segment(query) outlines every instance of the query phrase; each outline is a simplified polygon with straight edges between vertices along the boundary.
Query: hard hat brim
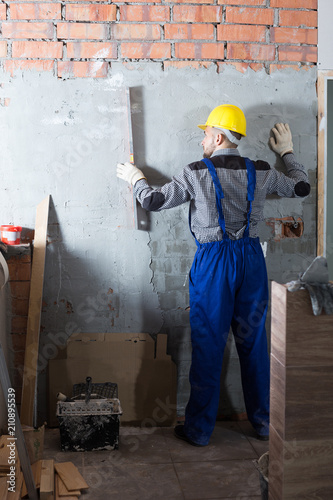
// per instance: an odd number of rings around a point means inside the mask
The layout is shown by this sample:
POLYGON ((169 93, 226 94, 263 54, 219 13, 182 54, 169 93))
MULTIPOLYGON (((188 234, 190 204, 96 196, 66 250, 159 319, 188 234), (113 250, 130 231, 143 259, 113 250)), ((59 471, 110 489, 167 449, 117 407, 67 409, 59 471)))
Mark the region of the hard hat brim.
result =
MULTIPOLYGON (((197 125, 197 127, 203 130, 205 130, 206 129, 208 125, 204 124, 205 125, 201 124, 199 125, 197 125)), ((246 133, 244 134, 239 134, 243 137, 246 137, 246 133)), ((210 126, 213 128, 217 128, 218 130, 218 127, 210 126)), ((232 130, 231 128, 230 130, 232 130)))

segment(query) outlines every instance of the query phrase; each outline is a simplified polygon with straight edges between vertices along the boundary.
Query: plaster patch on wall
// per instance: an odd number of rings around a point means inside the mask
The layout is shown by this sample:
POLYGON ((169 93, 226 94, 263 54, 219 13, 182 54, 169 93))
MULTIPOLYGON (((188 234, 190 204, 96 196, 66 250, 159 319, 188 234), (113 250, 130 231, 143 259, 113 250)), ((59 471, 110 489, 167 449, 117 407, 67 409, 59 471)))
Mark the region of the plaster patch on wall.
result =
POLYGON ((262 248, 265 259, 267 256, 267 247, 268 243, 265 241, 266 242, 262 242, 260 243, 262 248))

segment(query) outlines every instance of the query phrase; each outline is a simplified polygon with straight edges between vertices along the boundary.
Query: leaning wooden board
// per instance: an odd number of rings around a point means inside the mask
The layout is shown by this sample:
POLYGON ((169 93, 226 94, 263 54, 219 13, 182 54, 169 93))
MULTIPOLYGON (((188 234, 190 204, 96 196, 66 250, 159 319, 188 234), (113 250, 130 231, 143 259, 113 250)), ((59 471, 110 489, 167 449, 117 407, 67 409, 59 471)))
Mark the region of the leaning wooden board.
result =
POLYGON ((90 488, 80 473, 75 465, 71 462, 66 462, 64 463, 58 463, 54 464, 55 469, 64 483, 67 489, 71 494, 71 491, 85 489, 90 488))
POLYGON ((81 495, 81 491, 79 490, 73 490, 70 494, 58 474, 55 474, 55 500, 77 500, 80 495, 81 495))
POLYGON ((34 426, 34 405, 37 374, 37 366, 39 346, 39 340, 43 287, 46 249, 46 243, 48 219, 50 196, 48 196, 37 206, 33 255, 30 289, 26 344, 24 366, 22 396, 20 420, 23 425, 34 426))
POLYGON ((56 489, 58 493, 57 493, 60 497, 69 496, 80 496, 81 492, 79 489, 69 491, 61 478, 57 473, 55 476, 56 489))
POLYGON ((41 476, 40 483, 40 500, 54 500, 54 460, 42 460, 41 476))

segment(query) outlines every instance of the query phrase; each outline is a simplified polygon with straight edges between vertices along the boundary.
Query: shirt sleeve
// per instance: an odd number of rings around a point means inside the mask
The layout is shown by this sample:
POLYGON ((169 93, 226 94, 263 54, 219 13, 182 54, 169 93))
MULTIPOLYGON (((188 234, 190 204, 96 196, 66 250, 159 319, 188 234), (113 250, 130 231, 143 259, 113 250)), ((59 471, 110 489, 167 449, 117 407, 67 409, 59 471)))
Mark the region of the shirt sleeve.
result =
POLYGON ((187 165, 179 175, 173 177, 171 181, 159 188, 153 189, 148 183, 146 179, 142 179, 137 182, 134 187, 134 194, 143 208, 148 211, 159 211, 172 208, 182 204, 190 200, 194 197, 194 194, 191 169, 187 165))
POLYGON ((287 170, 287 174, 280 172, 273 168, 269 170, 269 182, 267 194, 276 194, 282 197, 304 197, 309 195, 311 188, 309 183, 308 176, 304 169, 303 165, 297 162, 293 153, 287 153, 283 158, 287 170))

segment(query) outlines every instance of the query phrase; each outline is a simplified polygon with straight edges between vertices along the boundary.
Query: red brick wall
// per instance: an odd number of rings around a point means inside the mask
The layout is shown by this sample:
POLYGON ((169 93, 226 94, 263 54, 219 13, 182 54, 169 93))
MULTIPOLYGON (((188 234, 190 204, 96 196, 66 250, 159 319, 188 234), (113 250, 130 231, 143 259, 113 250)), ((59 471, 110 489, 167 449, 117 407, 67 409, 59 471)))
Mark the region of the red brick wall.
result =
POLYGON ((2 0, 0 4, 0 21, 2 37, 0 41, 0 61, 5 71, 12 72, 18 68, 24 70, 32 68, 52 72, 59 77, 107 77, 114 61, 153 60, 161 63, 164 68, 171 66, 180 67, 190 65, 195 67, 216 65, 218 70, 226 64, 234 64, 241 72, 249 66, 256 70, 265 67, 268 72, 288 65, 295 69, 311 66, 317 62, 317 0, 131 0, 127 3, 98 0, 93 1, 84 0, 79 3, 73 0, 47 2, 22 0, 2 0))
POLYGON ((10 355, 10 372, 11 380, 16 392, 16 402, 19 408, 21 401, 22 384, 24 361, 27 326, 30 287, 31 269, 31 250, 28 245, 24 250, 24 252, 11 255, 10 248, 7 260, 9 271, 9 279, 11 299, 11 316, 10 338, 8 344, 10 355))

